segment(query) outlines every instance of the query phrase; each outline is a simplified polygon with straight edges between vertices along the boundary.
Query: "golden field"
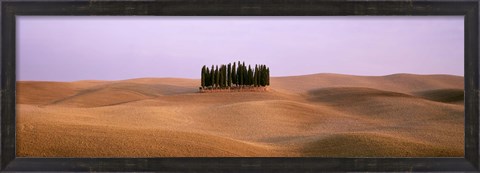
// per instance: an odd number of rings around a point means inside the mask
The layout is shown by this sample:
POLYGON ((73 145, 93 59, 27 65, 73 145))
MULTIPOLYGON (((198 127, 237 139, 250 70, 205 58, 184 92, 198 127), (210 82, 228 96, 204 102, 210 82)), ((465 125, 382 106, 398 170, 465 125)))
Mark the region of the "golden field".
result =
POLYGON ((17 157, 215 157, 219 156, 248 157, 307 157, 311 156, 330 157, 462 157, 464 153, 464 126, 463 77, 447 75, 427 75, 397 74, 385 76, 359 76, 335 74, 314 74, 305 76, 272 77, 267 92, 230 92, 198 93, 199 80, 171 78, 144 78, 114 81, 87 81, 65 82, 17 81, 17 157))

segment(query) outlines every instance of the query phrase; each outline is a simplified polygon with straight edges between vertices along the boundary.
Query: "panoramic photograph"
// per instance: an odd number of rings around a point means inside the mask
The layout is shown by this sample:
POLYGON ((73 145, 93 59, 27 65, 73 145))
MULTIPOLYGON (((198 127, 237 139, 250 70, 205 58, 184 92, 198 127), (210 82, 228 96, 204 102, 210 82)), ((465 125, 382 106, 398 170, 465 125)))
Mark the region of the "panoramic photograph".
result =
POLYGON ((18 16, 16 36, 16 157, 269 157, 464 157, 464 16, 363 16, 267 17, 103 16, 18 16))

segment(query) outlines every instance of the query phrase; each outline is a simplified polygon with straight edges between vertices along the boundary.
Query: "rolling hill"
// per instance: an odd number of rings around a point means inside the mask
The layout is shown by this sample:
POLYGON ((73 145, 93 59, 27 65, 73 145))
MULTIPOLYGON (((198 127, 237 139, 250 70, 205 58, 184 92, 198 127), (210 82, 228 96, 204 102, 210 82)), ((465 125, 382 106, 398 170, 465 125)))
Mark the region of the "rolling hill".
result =
POLYGON ((464 134, 463 76, 437 75, 396 74, 384 76, 359 76, 335 74, 313 74, 301 76, 272 77, 269 92, 235 92, 197 93, 199 80, 172 78, 144 78, 115 81, 81 81, 71 82, 17 81, 17 156, 22 157, 185 157, 196 156, 215 157, 219 156, 306 157, 314 156, 335 157, 463 157, 464 134))

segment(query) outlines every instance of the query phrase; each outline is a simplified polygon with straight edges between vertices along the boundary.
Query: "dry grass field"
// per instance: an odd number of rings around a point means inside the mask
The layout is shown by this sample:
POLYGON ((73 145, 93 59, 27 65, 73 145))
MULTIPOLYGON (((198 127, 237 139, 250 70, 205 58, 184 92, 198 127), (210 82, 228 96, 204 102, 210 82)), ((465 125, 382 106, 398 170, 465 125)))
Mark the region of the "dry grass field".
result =
POLYGON ((302 76, 272 77, 268 92, 232 92, 198 93, 199 79, 147 78, 113 81, 44 82, 36 81, 17 81, 17 156, 22 157, 177 157, 204 156, 208 157, 227 156, 254 157, 258 156, 301 157, 317 156, 328 157, 460 157, 464 155, 463 77, 446 75, 427 75, 397 74, 385 76, 358 76, 335 74, 316 74, 302 76))

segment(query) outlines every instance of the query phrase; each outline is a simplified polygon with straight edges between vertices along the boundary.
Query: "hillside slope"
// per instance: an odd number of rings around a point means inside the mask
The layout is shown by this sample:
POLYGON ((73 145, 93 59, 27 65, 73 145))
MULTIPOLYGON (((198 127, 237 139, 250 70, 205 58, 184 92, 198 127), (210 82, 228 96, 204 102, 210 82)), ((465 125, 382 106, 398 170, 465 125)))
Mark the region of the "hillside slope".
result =
POLYGON ((239 92, 197 93, 199 80, 168 78, 148 78, 113 81, 41 82, 17 82, 17 156, 22 157, 175 157, 206 156, 210 157, 223 156, 281 156, 367 157, 463 157, 464 134, 463 77, 443 75, 425 75, 399 74, 379 77, 330 74, 316 74, 312 75, 272 78, 269 92, 239 92))

